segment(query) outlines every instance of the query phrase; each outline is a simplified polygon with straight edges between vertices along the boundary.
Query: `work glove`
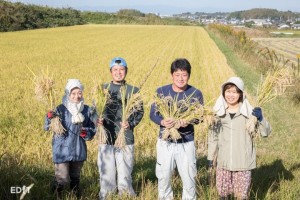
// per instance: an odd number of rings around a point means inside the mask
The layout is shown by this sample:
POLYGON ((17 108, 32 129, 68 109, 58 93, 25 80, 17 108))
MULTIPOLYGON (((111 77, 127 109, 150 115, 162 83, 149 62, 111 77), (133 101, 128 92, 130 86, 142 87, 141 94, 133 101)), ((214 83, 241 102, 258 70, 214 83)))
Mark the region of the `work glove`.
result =
POLYGON ((55 112, 51 110, 51 112, 50 110, 47 114, 47 118, 50 119, 54 118, 54 117, 58 116, 55 112))
POLYGON ((255 107, 252 112, 253 117, 254 116, 261 122, 263 118, 262 111, 260 107, 255 107))
POLYGON ((213 167, 213 160, 207 160, 207 181, 208 185, 212 186, 213 184, 214 177, 213 170, 212 171, 213 167))
POLYGON ((87 135, 87 129, 83 127, 81 130, 80 135, 80 137, 85 138, 87 135))
POLYGON ((213 166, 213 160, 207 160, 207 169, 211 169, 213 166))

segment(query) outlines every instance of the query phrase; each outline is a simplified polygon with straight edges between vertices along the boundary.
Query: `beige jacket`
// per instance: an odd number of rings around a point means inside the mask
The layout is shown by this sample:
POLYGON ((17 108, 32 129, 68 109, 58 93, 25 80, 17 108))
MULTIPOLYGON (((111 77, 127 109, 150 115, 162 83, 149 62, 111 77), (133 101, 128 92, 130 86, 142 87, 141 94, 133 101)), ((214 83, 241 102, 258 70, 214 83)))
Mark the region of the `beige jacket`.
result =
MULTIPOLYGON (((224 115, 218 117, 219 119, 215 125, 211 127, 209 134, 208 143, 208 160, 213 160, 215 155, 217 156, 217 167, 231 171, 241 171, 250 170, 256 168, 256 154, 255 145, 246 130, 246 125, 248 118, 243 115, 240 111, 236 113, 232 120, 230 116, 226 110, 224 115)), ((271 133, 271 128, 268 122, 263 118, 262 122, 259 122, 259 129, 261 136, 266 137, 271 133)))

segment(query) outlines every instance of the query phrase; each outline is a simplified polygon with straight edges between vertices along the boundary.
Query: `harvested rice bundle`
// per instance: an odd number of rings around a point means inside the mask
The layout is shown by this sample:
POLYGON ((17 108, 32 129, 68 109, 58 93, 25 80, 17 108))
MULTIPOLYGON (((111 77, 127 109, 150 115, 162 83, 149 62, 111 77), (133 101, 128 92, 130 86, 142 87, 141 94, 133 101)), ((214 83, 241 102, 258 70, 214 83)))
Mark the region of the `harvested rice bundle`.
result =
POLYGON ((109 92, 108 92, 110 85, 106 88, 105 89, 103 84, 96 84, 94 88, 92 90, 93 98, 93 105, 97 112, 92 112, 93 116, 92 116, 94 124, 97 124, 97 131, 96 133, 99 139, 99 144, 105 144, 108 138, 106 129, 104 128, 103 124, 99 123, 97 123, 97 119, 100 118, 100 120, 103 120, 104 116, 104 112, 107 104, 111 101, 111 98, 109 92))
MULTIPOLYGON (((42 102, 46 105, 46 109, 52 111, 55 109, 55 83, 52 76, 50 76, 48 68, 46 72, 42 71, 40 76, 37 76, 33 71, 29 69, 33 75, 34 76, 33 81, 35 85, 35 94, 38 100, 42 102)), ((55 117, 51 118, 51 122, 49 127, 50 131, 51 131, 55 134, 62 135, 65 131, 65 130, 61 123, 59 116, 56 113, 55 117)))
MULTIPOLYGON (((261 76, 261 79, 259 84, 258 84, 256 96, 255 101, 253 105, 256 107, 261 107, 267 103, 271 101, 276 97, 283 94, 288 86, 292 86, 292 84, 293 80, 289 70, 287 67, 283 67, 279 68, 277 66, 275 69, 268 71, 265 77, 261 76)), ((258 135, 258 126, 259 124, 257 119, 255 116, 251 116, 247 124, 247 130, 249 134, 250 134, 252 138, 256 138, 258 135)))
MULTIPOLYGON (((129 117, 135 113, 143 110, 143 98, 142 100, 143 95, 142 95, 141 91, 134 93, 134 86, 132 89, 129 93, 128 95, 127 92, 127 85, 123 85, 120 89, 121 98, 122 108, 122 123, 124 123, 129 120, 129 117)), ((115 146, 118 148, 124 148, 126 143, 125 133, 125 129, 122 127, 121 127, 116 140, 115 142, 115 146)))
POLYGON ((175 141, 182 138, 178 130, 180 128, 179 121, 182 120, 186 121, 189 124, 195 124, 203 119, 204 109, 203 105, 196 99, 192 97, 194 93, 190 94, 192 95, 187 96, 181 100, 178 101, 178 94, 174 99, 170 96, 154 96, 154 103, 156 106, 156 111, 160 113, 161 116, 165 119, 171 119, 175 120, 175 126, 171 128, 165 128, 163 132, 162 139, 166 140, 170 137, 171 139, 175 141))

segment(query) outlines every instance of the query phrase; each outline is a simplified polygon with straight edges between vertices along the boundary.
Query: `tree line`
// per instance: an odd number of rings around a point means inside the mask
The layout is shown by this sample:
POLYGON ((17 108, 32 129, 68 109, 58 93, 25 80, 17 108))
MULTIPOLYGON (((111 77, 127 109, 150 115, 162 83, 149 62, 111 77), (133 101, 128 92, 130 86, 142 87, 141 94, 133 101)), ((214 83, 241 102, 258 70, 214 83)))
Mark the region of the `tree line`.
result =
POLYGON ((115 13, 93 12, 83 12, 70 8, 54 8, 46 6, 41 6, 29 4, 24 4, 19 2, 15 3, 3 0, 0 0, 0 32, 14 31, 23 30, 64 26, 70 26, 90 23, 101 24, 149 24, 172 25, 191 25, 191 23, 181 19, 173 18, 163 19, 154 14, 145 14, 137 10, 131 9, 122 9, 115 13))
POLYGON ((300 13, 295 13, 291 11, 279 11, 275 9, 257 8, 254 9, 242 11, 238 11, 230 13, 229 18, 246 19, 264 19, 268 18, 271 19, 275 19, 287 20, 295 18, 300 18, 300 13))
POLYGON ((26 5, 22 3, 13 3, 6 1, 0 0, 0 32, 23 30, 29 29, 44 28, 62 26, 69 26, 81 24, 85 23, 81 16, 80 11, 70 8, 60 8, 62 9, 46 7, 34 5, 26 5))

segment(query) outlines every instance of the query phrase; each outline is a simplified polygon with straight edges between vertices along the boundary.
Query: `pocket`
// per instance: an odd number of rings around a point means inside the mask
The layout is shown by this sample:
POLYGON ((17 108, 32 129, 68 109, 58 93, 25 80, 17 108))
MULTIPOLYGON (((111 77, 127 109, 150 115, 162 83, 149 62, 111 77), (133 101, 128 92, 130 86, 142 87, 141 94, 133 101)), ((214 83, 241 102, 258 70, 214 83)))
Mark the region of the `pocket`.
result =
POLYGON ((191 179, 192 177, 192 179, 196 177, 197 173, 196 160, 196 151, 195 147, 194 142, 189 142, 185 144, 186 156, 187 156, 188 168, 188 173, 190 177, 191 179))
POLYGON ((166 160, 165 158, 167 151, 166 147, 166 143, 164 141, 158 140, 156 145, 157 155, 156 166, 155 170, 156 176, 159 180, 160 179, 162 178, 164 174, 163 169, 164 171, 164 164, 166 160))
POLYGON ((162 178, 162 173, 163 175, 162 170, 162 162, 161 164, 158 160, 156 163, 155 173, 157 178, 160 179, 162 178))

